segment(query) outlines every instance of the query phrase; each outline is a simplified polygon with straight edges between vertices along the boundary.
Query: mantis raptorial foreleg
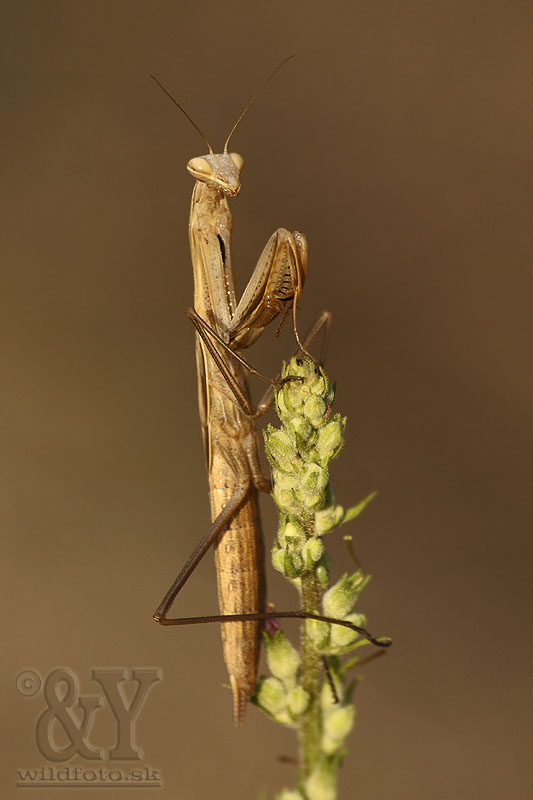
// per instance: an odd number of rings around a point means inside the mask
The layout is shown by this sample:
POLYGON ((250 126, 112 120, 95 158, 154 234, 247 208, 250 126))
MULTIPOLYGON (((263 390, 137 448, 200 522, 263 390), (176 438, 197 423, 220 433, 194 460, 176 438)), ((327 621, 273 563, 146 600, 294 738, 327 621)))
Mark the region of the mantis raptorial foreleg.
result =
MULTIPOLYGON (((294 312, 304 284, 308 260, 308 250, 306 237, 297 231, 292 232, 280 227, 268 240, 232 318, 227 334, 227 340, 232 349, 245 348, 253 344, 268 324, 279 314, 284 314, 292 308, 294 312)), ((296 324, 294 319, 294 334, 300 346, 296 324)))

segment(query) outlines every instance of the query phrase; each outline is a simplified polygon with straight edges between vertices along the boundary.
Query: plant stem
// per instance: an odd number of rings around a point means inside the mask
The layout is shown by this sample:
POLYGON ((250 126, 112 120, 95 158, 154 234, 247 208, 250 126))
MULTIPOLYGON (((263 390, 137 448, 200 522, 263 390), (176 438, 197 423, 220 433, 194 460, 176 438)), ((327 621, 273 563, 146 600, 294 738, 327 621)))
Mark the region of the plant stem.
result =
MULTIPOLYGON (((299 728, 301 771, 304 778, 308 777, 316 766, 320 757, 321 726, 320 703, 320 687, 321 657, 307 631, 307 623, 303 622, 302 631, 302 685, 312 700, 306 713, 302 715, 299 728)), ((320 587, 314 573, 306 573, 301 579, 302 609, 309 613, 317 613, 319 609, 320 587)))

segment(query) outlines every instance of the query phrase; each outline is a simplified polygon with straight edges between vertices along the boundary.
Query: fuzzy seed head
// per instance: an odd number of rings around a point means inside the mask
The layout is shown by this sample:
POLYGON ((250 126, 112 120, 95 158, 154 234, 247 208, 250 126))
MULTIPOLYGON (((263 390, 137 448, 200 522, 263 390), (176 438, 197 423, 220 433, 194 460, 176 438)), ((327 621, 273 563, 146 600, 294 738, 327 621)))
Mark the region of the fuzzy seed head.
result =
POLYGON ((324 551, 324 547, 322 539, 315 537, 311 537, 304 545, 302 549, 303 562, 306 569, 312 569, 315 563, 319 561, 322 556, 324 551))
POLYGON ((257 703, 270 714, 275 715, 286 707, 287 703, 287 693, 282 681, 275 677, 269 676, 262 681, 257 694, 257 703))
POLYGON ((322 535, 339 525, 344 515, 344 510, 342 506, 338 505, 332 505, 322 509, 315 511, 315 531, 317 535, 322 535))
POLYGON ((322 740, 322 749, 326 754, 331 755, 343 745, 348 734, 351 730, 354 724, 355 718, 355 708, 352 704, 351 705, 333 709, 325 716, 322 740))
POLYGON ((305 782, 305 789, 308 800, 336 800, 337 795, 336 788, 336 773, 337 771, 335 763, 324 759, 317 769, 316 768, 305 782))
POLYGON ((318 437, 316 446, 323 464, 326 463, 337 455, 341 448, 343 441, 343 435, 344 425, 338 415, 318 431, 318 437))
POLYGON ((301 662, 300 655, 287 638, 280 628, 273 636, 265 639, 267 660, 270 671, 276 677, 285 682, 294 680, 298 671, 301 662))
POLYGON ((323 599, 323 604, 324 614, 339 619, 343 619, 350 611, 366 582, 363 577, 362 573, 358 572, 349 577, 346 573, 340 578, 338 582, 325 593, 323 599))
POLYGON ((287 698, 289 713, 294 717, 302 715, 307 709, 309 705, 310 699, 309 693, 301 686, 297 686, 289 692, 287 698))
MULTIPOLYGON (((336 625, 332 626, 330 642, 330 652, 335 649, 340 649, 348 646, 354 643, 360 636, 360 634, 344 626, 336 625)), ((353 612, 345 617, 346 621, 351 622, 359 627, 366 627, 366 619, 364 615, 359 613, 353 612)))

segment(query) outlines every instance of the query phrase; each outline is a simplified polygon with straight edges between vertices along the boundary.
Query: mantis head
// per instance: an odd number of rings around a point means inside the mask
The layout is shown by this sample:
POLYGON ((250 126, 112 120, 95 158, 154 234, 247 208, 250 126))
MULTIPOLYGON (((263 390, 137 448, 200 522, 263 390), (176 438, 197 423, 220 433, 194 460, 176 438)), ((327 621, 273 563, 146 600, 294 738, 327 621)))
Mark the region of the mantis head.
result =
POLYGON ((205 135, 179 102, 173 97, 156 77, 152 73, 151 78, 159 85, 162 90, 187 118, 205 141, 209 149, 209 154, 191 159, 187 165, 187 169, 195 179, 203 182, 217 189, 230 197, 236 196, 240 189, 240 175, 243 165, 243 157, 236 153, 228 153, 229 140, 252 105, 277 72, 286 62, 295 56, 291 55, 283 60, 275 69, 269 77, 248 103, 233 126, 226 140, 223 153, 219 154, 214 153, 208 140, 205 135))
POLYGON ((230 197, 236 197, 240 190, 240 175, 244 162, 243 157, 236 153, 229 153, 215 154, 211 152, 210 154, 193 158, 187 164, 188 171, 196 180, 201 181, 215 188, 230 197))

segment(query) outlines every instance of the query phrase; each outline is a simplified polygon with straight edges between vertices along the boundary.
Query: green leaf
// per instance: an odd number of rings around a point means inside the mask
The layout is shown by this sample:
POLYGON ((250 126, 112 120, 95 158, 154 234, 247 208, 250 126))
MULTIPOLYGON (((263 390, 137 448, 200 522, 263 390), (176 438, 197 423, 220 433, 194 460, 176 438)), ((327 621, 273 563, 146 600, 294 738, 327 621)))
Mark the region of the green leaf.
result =
POLYGON ((357 505, 350 508, 345 511, 344 515, 340 524, 343 524, 350 521, 360 515, 366 507, 377 495, 377 491, 373 491, 357 505))

